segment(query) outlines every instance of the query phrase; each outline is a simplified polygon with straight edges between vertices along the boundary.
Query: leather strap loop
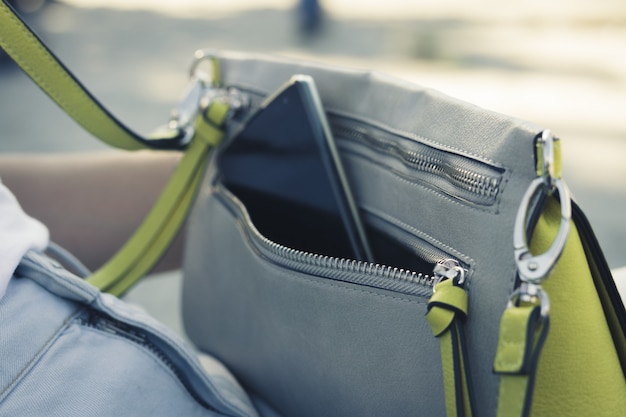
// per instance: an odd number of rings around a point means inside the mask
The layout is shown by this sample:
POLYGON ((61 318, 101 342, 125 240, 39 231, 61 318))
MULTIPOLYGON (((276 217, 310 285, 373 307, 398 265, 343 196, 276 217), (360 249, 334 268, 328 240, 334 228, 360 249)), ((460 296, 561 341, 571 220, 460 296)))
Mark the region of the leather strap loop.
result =
POLYGON ((549 316, 542 317, 540 313, 540 307, 535 305, 509 306, 504 312, 501 320, 498 347, 494 364, 494 371, 501 376, 497 417, 525 417, 530 415, 536 370, 540 353, 548 333, 549 325, 549 316))
POLYGON ((467 292, 461 287, 454 284, 454 280, 449 279, 436 284, 435 291, 428 304, 428 312, 426 317, 430 324, 434 335, 439 339, 441 354, 447 417, 470 417, 474 415, 473 406, 473 390, 471 386, 468 356, 466 350, 462 321, 466 318, 468 309, 468 301, 467 292))

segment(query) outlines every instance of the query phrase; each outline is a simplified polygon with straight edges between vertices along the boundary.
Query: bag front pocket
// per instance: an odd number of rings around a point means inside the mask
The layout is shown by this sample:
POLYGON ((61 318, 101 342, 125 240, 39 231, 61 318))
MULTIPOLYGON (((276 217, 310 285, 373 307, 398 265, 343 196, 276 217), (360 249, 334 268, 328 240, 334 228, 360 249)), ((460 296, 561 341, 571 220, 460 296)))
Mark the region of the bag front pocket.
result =
MULTIPOLYGON (((335 250, 308 251, 294 248, 290 243, 296 238, 303 241, 314 240, 316 235, 328 236, 327 232, 319 232, 319 228, 331 231, 338 226, 330 227, 322 221, 311 221, 308 229, 295 231, 283 228, 281 224, 283 219, 281 208, 277 207, 278 213, 267 206, 257 205, 252 207, 244 206, 241 201, 222 185, 217 185, 214 190, 217 198, 239 218, 243 235, 255 252, 274 264, 292 271, 338 281, 411 295, 430 296, 437 281, 434 271, 437 266, 452 265, 462 267, 467 277, 471 266, 462 260, 462 254, 451 254, 407 231, 409 227, 382 215, 368 212, 364 218, 377 263, 372 263, 334 255, 335 250), (260 232, 257 222, 252 220, 251 211, 255 214, 254 219, 261 219, 263 227, 272 237, 260 232)), ((333 245, 325 239, 317 242, 316 246, 326 243, 333 245)), ((300 217, 301 212, 291 213, 300 217)))
MULTIPOLYGON (((223 361, 249 391, 265 400, 282 415, 314 416, 371 415, 410 415, 418 410, 425 415, 436 415, 443 406, 443 396, 438 390, 430 397, 411 395, 417 389, 429 390, 442 385, 438 343, 424 317, 434 281, 431 263, 428 271, 421 272, 301 251, 275 242, 258 232, 241 203, 218 183, 195 213, 203 221, 194 223, 189 232, 194 245, 187 248, 183 302, 186 330, 199 347, 223 361)), ((385 233, 384 246, 402 249, 408 258, 418 252, 399 235, 385 233)))

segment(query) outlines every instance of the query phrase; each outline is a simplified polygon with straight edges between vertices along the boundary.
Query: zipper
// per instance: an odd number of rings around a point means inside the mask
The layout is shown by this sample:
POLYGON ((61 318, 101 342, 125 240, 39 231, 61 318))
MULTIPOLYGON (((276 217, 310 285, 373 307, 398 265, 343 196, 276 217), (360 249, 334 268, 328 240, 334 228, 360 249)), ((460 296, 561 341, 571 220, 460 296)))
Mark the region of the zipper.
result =
POLYGON ((495 204, 502 185, 504 169, 458 154, 438 149, 423 143, 344 116, 332 116, 330 122, 332 130, 335 134, 337 141, 359 155, 374 158, 376 163, 384 165, 410 181, 417 181, 444 194, 463 201, 484 206, 490 206, 495 204), (357 147, 349 146, 356 143, 357 147), (381 158, 381 155, 389 158, 381 158))
POLYGON ((184 377, 183 373, 165 353, 161 348, 154 343, 150 341, 150 335, 146 332, 138 328, 93 311, 88 311, 81 316, 76 318, 75 322, 79 325, 91 328, 126 339, 143 348, 151 352, 164 366, 168 368, 196 402, 206 409, 213 411, 218 411, 205 401, 201 397, 192 387, 188 380, 184 377))
MULTIPOLYGON (((418 271, 352 259, 341 258, 312 253, 284 246, 265 237, 256 229, 242 203, 219 182, 214 191, 219 199, 228 208, 235 211, 234 215, 242 219, 243 230, 248 240, 260 255, 270 262, 280 267, 305 274, 347 283, 375 288, 415 296, 431 296, 435 285, 439 282, 440 278, 435 272, 438 264, 447 262, 459 265, 464 265, 446 253, 423 241, 419 253, 424 254, 428 253, 433 256, 425 261, 433 264, 431 270, 418 271), (426 249, 430 245, 430 250, 426 249)), ((417 247, 417 237, 412 240, 413 247, 417 247)))
MULTIPOLYGON (((431 264, 435 264, 443 259, 451 259, 451 255, 447 252, 429 243, 425 240, 416 236, 419 232, 414 228, 398 221, 390 216, 386 216, 381 213, 375 213, 371 210, 365 208, 364 216, 368 225, 384 234, 387 237, 396 242, 420 260, 431 264)), ((465 263, 463 266, 466 270, 470 268, 465 263)))
MULTIPOLYGON (((374 160, 379 164, 385 165, 397 174, 410 181, 415 181, 446 195, 461 201, 482 206, 494 206, 503 184, 505 169, 500 167, 462 155, 442 150, 416 140, 350 117, 328 112, 328 120, 338 146, 346 147, 360 156, 374 160), (381 155, 389 157, 386 161, 381 155)), ((241 86, 233 86, 238 92, 246 97, 246 107, 256 107, 254 106, 266 96, 257 91, 241 86)))
POLYGON ((457 260, 453 259, 444 259, 437 262, 433 271, 435 279, 435 285, 443 281, 448 279, 452 279, 456 281, 455 284, 462 287, 465 283, 466 276, 466 271, 457 260))

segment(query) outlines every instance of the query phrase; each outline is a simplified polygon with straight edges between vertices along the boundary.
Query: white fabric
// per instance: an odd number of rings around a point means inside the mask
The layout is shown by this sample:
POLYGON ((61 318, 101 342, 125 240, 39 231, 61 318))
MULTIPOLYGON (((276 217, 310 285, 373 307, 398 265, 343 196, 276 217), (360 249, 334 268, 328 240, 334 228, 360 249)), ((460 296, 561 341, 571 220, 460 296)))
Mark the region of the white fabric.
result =
POLYGON ((37 250, 42 251, 47 247, 49 240, 49 231, 42 223, 29 216, 25 213, 12 193, 0 182, 0 299, 4 296, 8 283, 20 261, 27 251, 31 250, 37 250))

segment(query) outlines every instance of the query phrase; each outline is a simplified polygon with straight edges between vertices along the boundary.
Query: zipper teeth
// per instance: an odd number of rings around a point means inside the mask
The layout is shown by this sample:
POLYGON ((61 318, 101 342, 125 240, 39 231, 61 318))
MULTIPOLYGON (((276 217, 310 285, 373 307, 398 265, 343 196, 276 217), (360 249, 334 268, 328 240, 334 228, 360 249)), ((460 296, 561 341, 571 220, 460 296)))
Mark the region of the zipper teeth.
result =
MULTIPOLYGON (((415 229, 402 223, 396 219, 392 217, 384 215, 371 209, 365 209, 367 221, 372 227, 386 234, 406 248, 413 250, 414 254, 424 261, 434 264, 443 259, 451 259, 452 257, 446 252, 433 246, 432 244, 428 243, 423 239, 415 236, 416 232, 415 229), (413 234, 406 230, 407 228, 413 231, 413 234), (395 226, 390 228, 390 225, 395 226)), ((466 265, 463 265, 464 269, 468 269, 466 265)))
POLYGON ((266 258, 278 265, 300 272, 345 282, 414 295, 430 295, 436 282, 432 275, 389 266, 351 259, 341 258, 311 253, 296 249, 287 247, 266 238, 256 230, 248 218, 244 228, 254 244, 266 258))
MULTIPOLYGON (((294 271, 358 285, 363 285, 410 295, 425 296, 430 296, 437 280, 432 271, 427 273, 351 259, 334 257, 320 254, 316 254, 284 246, 265 237, 255 227, 242 203, 221 184, 216 184, 215 192, 220 201, 235 211, 242 220, 240 224, 244 234, 259 253, 271 262, 277 265, 294 271)), ((449 255, 444 258, 454 258, 449 255)))
MULTIPOLYGON (((430 148, 425 152, 420 152, 404 149, 393 140, 384 138, 379 135, 363 131, 356 121, 352 121, 342 118, 335 117, 330 120, 332 131, 340 135, 346 136, 373 146, 379 150, 396 156, 408 166, 419 171, 451 179, 455 185, 470 193, 485 199, 491 200, 495 198, 500 190, 501 177, 482 174, 474 171, 447 163, 437 156, 439 151, 430 148)), ((249 96, 264 97, 259 92, 241 87, 236 88, 249 96)))
POLYGON ((350 127, 336 122, 332 124, 333 131, 344 137, 348 137, 391 155, 395 156, 412 169, 450 179, 458 186, 469 192, 485 198, 494 198, 499 191, 500 178, 475 172, 465 168, 458 167, 444 161, 436 150, 430 149, 419 152, 405 149, 394 141, 379 136, 363 130, 357 127, 350 127))
POLYGON ((193 399, 206 409, 216 412, 216 409, 202 399, 195 391, 183 376, 183 374, 169 357, 157 346, 148 340, 146 334, 129 325, 93 312, 89 312, 88 318, 78 318, 77 323, 83 326, 92 328, 119 336, 128 340, 148 350, 157 357, 158 360, 172 372, 178 381, 182 384, 193 399))

